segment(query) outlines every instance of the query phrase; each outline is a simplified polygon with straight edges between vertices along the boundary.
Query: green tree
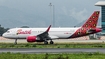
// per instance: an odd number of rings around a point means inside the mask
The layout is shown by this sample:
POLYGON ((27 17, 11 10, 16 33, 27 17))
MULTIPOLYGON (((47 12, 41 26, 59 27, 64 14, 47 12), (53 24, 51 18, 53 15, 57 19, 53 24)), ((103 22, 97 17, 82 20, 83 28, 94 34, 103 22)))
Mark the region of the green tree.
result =
POLYGON ((9 29, 10 28, 5 28, 0 25, 0 36, 3 36, 1 35, 9 29))

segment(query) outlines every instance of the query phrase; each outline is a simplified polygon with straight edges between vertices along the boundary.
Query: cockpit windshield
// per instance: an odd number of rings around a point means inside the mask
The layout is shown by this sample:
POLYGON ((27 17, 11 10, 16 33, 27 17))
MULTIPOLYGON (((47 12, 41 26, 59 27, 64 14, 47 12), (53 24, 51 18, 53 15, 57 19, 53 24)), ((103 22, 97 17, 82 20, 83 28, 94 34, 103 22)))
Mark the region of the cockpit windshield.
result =
POLYGON ((10 33, 10 31, 5 32, 8 33, 10 33))

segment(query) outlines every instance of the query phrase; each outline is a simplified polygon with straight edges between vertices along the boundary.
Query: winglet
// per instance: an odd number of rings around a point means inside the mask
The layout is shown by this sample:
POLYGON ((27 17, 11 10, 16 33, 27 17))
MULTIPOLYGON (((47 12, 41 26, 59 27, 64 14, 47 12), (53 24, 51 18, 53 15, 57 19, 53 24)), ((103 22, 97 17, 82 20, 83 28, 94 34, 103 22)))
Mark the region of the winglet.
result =
POLYGON ((47 32, 49 32, 51 25, 50 25, 46 31, 47 32))

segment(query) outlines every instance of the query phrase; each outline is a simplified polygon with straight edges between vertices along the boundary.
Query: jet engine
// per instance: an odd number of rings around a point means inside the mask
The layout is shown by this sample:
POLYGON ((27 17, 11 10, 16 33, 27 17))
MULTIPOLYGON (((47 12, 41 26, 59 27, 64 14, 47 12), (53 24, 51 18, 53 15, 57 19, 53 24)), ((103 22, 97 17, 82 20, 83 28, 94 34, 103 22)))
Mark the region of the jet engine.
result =
POLYGON ((27 42, 36 42, 37 38, 37 36, 29 36, 25 39, 27 39, 27 42))

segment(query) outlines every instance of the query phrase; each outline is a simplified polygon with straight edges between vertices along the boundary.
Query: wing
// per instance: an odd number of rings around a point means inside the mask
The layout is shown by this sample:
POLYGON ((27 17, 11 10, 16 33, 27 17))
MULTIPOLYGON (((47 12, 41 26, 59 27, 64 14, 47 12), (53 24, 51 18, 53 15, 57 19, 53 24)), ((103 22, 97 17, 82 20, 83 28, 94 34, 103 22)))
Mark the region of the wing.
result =
POLYGON ((48 33, 51 27, 51 24, 46 31, 36 36, 39 37, 41 39, 52 39, 50 38, 48 33))

